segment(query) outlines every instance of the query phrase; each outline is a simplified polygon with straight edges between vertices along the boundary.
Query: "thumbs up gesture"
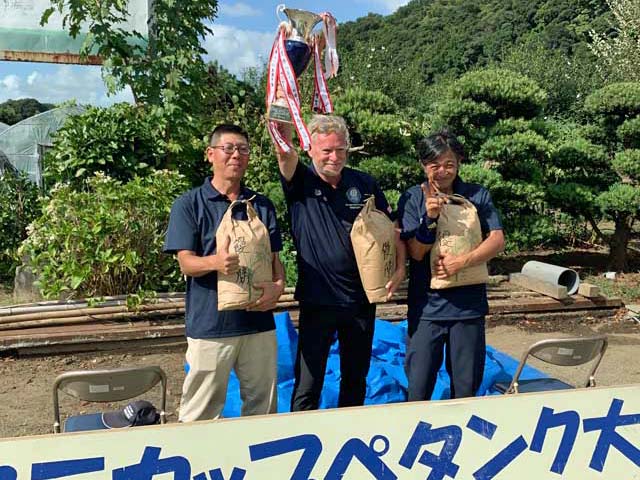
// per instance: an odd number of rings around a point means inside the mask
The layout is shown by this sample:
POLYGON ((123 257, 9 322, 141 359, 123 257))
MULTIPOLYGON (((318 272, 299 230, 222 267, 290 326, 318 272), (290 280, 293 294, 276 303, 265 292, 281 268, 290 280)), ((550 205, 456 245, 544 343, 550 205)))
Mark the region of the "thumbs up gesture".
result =
POLYGON ((217 250, 215 262, 215 270, 226 275, 232 274, 238 271, 239 265, 239 257, 237 254, 228 252, 231 244, 230 236, 227 235, 222 245, 217 250))

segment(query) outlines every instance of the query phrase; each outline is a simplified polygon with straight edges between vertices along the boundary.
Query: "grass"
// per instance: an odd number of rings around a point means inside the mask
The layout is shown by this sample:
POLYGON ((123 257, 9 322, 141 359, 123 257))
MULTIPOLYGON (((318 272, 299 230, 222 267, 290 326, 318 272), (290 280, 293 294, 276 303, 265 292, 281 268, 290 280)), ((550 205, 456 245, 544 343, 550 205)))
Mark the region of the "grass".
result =
POLYGON ((618 297, 622 299, 625 304, 640 303, 640 273, 618 275, 615 280, 608 279, 603 276, 598 276, 590 275, 585 278, 584 282, 591 283, 600 287, 603 294, 608 297, 618 297))
POLYGON ((0 283, 0 306, 9 305, 13 303, 12 288, 9 284, 0 283))

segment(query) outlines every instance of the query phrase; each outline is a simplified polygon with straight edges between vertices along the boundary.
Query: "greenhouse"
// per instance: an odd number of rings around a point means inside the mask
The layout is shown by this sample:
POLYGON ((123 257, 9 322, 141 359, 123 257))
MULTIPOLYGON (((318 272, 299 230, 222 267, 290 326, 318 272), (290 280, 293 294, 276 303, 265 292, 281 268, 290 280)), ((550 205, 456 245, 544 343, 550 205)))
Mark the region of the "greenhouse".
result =
POLYGON ((79 106, 66 106, 50 110, 28 118, 5 129, 0 128, 0 150, 15 169, 28 175, 30 180, 42 187, 42 159, 47 149, 52 146, 52 136, 65 122, 69 116, 83 113, 86 108, 79 106))
POLYGON ((2 177, 5 173, 6 172, 15 172, 15 170, 13 166, 9 161, 6 155, 1 151, 0 152, 0 177, 2 177))
POLYGON ((8 128, 9 128, 9 125, 8 125, 4 123, 0 122, 0 132, 2 132, 8 128))

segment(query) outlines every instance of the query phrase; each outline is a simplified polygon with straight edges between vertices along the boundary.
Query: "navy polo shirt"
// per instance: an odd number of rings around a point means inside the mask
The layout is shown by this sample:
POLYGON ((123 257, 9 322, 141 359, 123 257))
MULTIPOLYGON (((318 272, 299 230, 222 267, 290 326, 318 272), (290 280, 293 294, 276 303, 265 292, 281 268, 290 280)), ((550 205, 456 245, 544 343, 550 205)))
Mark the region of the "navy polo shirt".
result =
MULTIPOLYGON (((216 243, 215 234, 224 215, 231 202, 227 196, 220 193, 211 185, 211 177, 207 177, 202 186, 195 188, 176 199, 172 207, 168 228, 165 239, 164 253, 177 253, 180 249, 193 251, 199 256, 207 256, 216 253, 216 243)), ((275 328, 272 312, 248 312, 244 310, 218 312, 217 283, 217 272, 214 271, 200 277, 187 277, 186 294, 186 337, 201 339, 237 336, 267 331, 275 328)), ((259 217, 269 231, 272 252, 278 252, 283 248, 280 232, 276 222, 275 208, 268 198, 242 186, 238 198, 245 200, 255 196, 251 202, 259 217)), ((236 214, 246 219, 246 212, 244 208, 238 208, 236 214)))
MULTIPOLYGON (((424 259, 419 262, 410 257, 410 269, 408 293, 408 321, 429 320, 461 320, 482 317, 488 313, 488 304, 485 284, 474 285, 434 290, 430 288, 431 273, 429 260, 431 255, 427 252, 424 259)), ((454 193, 464 196, 476 207, 484 238, 491 230, 502 230, 502 224, 487 189, 477 184, 465 183, 458 176, 453 184, 454 193)), ((422 219, 426 214, 425 199, 420 185, 413 186, 400 198, 398 208, 399 221, 402 229, 401 238, 407 240, 414 237, 422 219)))
POLYGON ((290 217, 292 233, 297 253, 298 279, 295 296, 297 300, 320 305, 341 306, 368 303, 360 278, 350 237, 352 225, 367 198, 374 194, 377 209, 389 213, 389 205, 382 191, 372 177, 365 173, 346 167, 341 171, 341 180, 335 188, 320 178, 313 167, 298 162, 294 175, 289 183, 281 178, 290 217))

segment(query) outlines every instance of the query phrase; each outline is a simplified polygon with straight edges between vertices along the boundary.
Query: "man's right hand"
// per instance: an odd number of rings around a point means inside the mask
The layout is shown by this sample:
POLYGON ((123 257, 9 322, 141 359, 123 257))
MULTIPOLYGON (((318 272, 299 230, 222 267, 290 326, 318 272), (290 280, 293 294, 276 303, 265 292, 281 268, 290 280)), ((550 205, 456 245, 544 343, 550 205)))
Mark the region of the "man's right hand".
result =
POLYGON ((421 188, 424 194, 426 211, 428 217, 434 220, 438 218, 440 214, 443 205, 447 203, 446 197, 440 195, 436 192, 431 192, 428 186, 424 184, 421 184, 421 188))
POLYGON ((214 269, 223 274, 228 275, 232 274, 238 271, 239 267, 239 256, 234 253, 230 253, 229 249, 231 242, 230 236, 228 234, 223 243, 214 256, 214 269))
MULTIPOLYGON (((284 139, 291 149, 290 152, 295 151, 293 148, 293 125, 288 123, 280 122, 276 122, 276 128, 280 134, 283 139, 284 139)), ((277 144, 276 145, 280 152, 278 153, 283 153, 277 144)))

